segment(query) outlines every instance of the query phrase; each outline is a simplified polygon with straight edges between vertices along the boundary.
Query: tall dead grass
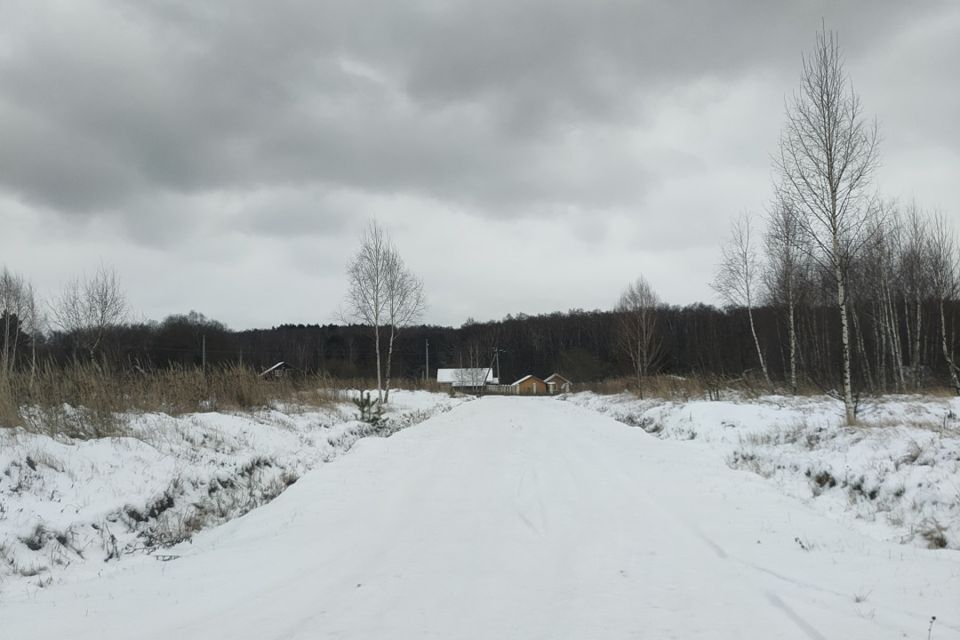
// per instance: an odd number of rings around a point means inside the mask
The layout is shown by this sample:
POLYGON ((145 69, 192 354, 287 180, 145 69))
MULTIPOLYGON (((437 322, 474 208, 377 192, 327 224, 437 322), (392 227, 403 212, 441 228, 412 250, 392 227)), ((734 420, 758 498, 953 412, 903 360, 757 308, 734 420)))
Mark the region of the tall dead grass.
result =
POLYGON ((198 369, 172 369, 148 373, 131 373, 106 370, 96 365, 80 363, 64 367, 42 366, 33 374, 22 372, 0 379, 0 427, 21 426, 31 431, 85 438, 108 437, 122 433, 122 414, 130 412, 162 412, 174 415, 198 411, 243 410, 265 407, 277 402, 313 407, 329 405, 339 398, 338 387, 326 376, 309 376, 261 377, 251 370, 236 365, 204 372, 198 369))
MULTIPOLYGON (((643 387, 643 397, 650 398, 676 400, 687 400, 693 398, 706 398, 712 389, 721 387, 719 381, 709 380, 703 377, 688 377, 661 375, 644 378, 643 387)), ((639 394, 637 380, 632 377, 621 377, 592 382, 578 383, 575 389, 590 391, 602 395, 609 395, 623 393, 639 394)))
MULTIPOLYGON (((746 374, 735 378, 716 375, 692 375, 688 376, 666 375, 648 376, 643 383, 643 398, 683 401, 695 399, 720 400, 721 396, 728 397, 754 398, 768 394, 772 391, 758 375, 746 374)), ((631 376, 577 384, 577 390, 586 390, 603 395, 625 393, 640 394, 636 379, 631 376)), ((823 390, 806 384, 797 390, 798 395, 823 395, 823 390)), ((775 389, 774 393, 790 393, 784 389, 775 389)))

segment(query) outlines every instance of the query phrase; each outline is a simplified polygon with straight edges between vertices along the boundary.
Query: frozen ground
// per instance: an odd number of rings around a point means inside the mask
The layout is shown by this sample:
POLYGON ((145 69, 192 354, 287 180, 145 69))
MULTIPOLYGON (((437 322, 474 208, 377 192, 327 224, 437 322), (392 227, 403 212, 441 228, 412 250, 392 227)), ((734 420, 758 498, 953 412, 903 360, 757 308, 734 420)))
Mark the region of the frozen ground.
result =
POLYGON ((3 637, 44 639, 211 638, 249 639, 364 638, 543 638, 695 638, 864 639, 925 638, 934 615, 933 640, 960 639, 960 551, 928 549, 878 540, 837 520, 758 475, 730 468, 715 447, 658 438, 592 411, 548 398, 490 398, 468 403, 386 439, 363 438, 347 456, 309 472, 273 501, 171 550, 165 563, 143 556, 100 578, 54 585, 34 593, 19 593, 0 603, 3 637))
POLYGON ((688 401, 684 402, 642 401, 628 394, 605 396, 584 392, 563 397, 566 401, 593 409, 625 423, 639 427, 662 439, 679 440, 721 452, 732 467, 752 471, 770 480, 779 490, 801 499, 819 511, 877 537, 927 547, 960 548, 960 399, 923 396, 891 396, 867 402, 861 408, 861 426, 844 427, 842 403, 827 397, 794 397, 770 396, 748 401, 688 401))
MULTIPOLYGON (((130 416, 125 437, 81 441, 48 437, 16 430, 0 429, 0 601, 18 591, 31 592, 57 581, 110 572, 133 556, 150 553, 163 558, 165 546, 192 538, 198 531, 230 520, 272 499, 310 469, 337 457, 372 429, 356 419, 357 410, 344 396, 344 403, 328 409, 304 411, 288 407, 254 413, 200 413, 177 417, 158 414, 130 416)), ((414 423, 460 402, 435 393, 394 391, 386 425, 388 431, 414 423)))

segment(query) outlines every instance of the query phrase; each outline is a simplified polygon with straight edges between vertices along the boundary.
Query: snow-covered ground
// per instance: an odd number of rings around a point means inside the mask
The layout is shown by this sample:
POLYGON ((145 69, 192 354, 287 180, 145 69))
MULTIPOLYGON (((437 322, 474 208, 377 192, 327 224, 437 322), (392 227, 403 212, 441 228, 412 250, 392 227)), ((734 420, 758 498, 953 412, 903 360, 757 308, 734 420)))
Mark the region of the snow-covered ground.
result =
MULTIPOLYGON (((110 571, 131 557, 148 553, 165 558, 165 547, 193 537, 198 531, 228 521, 274 498, 309 470, 340 455, 372 429, 356 419, 358 411, 345 394, 344 402, 327 409, 304 410, 285 406, 255 413, 199 413, 175 417, 162 414, 130 415, 125 421, 125 437, 84 440, 57 439, 20 430, 0 429, 0 600, 16 591, 33 591, 59 580, 74 579, 110 571)), ((423 420, 463 401, 435 393, 393 391, 383 434, 423 420)))
POLYGON ((933 617, 932 639, 960 638, 960 551, 927 549, 878 540, 829 517, 760 476, 732 469, 714 448, 656 437, 573 404, 552 399, 490 397, 463 405, 386 439, 363 438, 346 457, 312 470, 273 501, 170 550, 167 563, 143 557, 99 578, 60 584, 0 601, 0 636, 39 639, 144 639, 469 638, 698 638, 863 639, 926 638, 933 617))
POLYGON ((732 467, 749 470, 769 479, 780 491, 804 500, 820 512, 883 539, 930 547, 960 548, 960 399, 919 396, 890 396, 864 403, 861 408, 860 427, 844 427, 842 403, 828 397, 795 397, 771 396, 750 400, 665 402, 661 400, 640 400, 629 394, 606 396, 585 392, 562 397, 566 401, 604 413, 626 424, 640 427, 662 439, 680 440, 719 451, 732 467))

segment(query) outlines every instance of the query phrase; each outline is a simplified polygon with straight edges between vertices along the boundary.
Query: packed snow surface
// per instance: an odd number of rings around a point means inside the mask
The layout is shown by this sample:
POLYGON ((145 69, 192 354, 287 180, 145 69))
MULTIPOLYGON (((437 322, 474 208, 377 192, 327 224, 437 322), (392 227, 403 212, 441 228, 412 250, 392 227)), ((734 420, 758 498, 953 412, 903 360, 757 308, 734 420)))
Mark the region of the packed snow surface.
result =
POLYGON ((760 474, 784 493, 806 500, 813 508, 879 538, 927 547, 941 546, 960 550, 960 398, 940 398, 928 396, 887 396, 862 402, 858 426, 845 426, 842 403, 829 397, 777 396, 719 401, 686 401, 640 400, 631 394, 601 395, 585 392, 562 397, 566 401, 588 407, 661 438, 687 442, 693 447, 707 447, 726 457, 729 466, 760 474))
POLYGON ((357 420, 357 410, 344 393, 343 401, 324 408, 305 408, 281 405, 265 411, 228 413, 199 413, 177 416, 155 413, 125 415, 118 437, 83 440, 60 438, 20 430, 0 429, 0 601, 18 590, 35 590, 61 580, 111 571, 134 556, 150 553, 165 556, 165 547, 189 539, 205 528, 219 525, 271 500, 309 470, 338 457, 363 436, 387 434, 461 403, 442 394, 395 390, 383 424, 376 428, 357 420))
POLYGON ((960 637, 960 553, 879 541, 824 515, 758 475, 729 468, 724 456, 709 447, 662 439, 573 404, 552 399, 491 397, 465 404, 386 439, 361 439, 349 454, 309 472, 272 502, 170 550, 169 562, 143 557, 99 578, 61 584, 0 602, 0 636, 14 638, 128 639, 485 638, 698 638, 861 639, 926 638, 932 615, 935 640, 960 637))

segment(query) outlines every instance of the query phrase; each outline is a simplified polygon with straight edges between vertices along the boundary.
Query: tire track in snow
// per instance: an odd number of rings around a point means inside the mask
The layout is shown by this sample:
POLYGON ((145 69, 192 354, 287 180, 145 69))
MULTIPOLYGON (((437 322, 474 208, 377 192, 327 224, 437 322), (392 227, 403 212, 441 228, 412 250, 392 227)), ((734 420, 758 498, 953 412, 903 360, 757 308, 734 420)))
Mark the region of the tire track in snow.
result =
MULTIPOLYGON (((731 558, 724 548, 704 532, 697 524, 666 506, 645 491, 635 493, 645 507, 661 516, 663 520, 676 524, 679 531, 694 545, 708 552, 703 560, 704 564, 711 564, 719 568, 717 573, 722 573, 730 581, 737 581, 747 586, 755 595, 758 602, 772 607, 786 617, 805 635, 811 640, 825 640, 825 636, 789 607, 773 591, 765 591, 750 580, 732 568, 731 558)), ((619 482, 628 487, 635 486, 634 479, 618 467, 607 464, 596 455, 594 440, 582 440, 581 450, 593 454, 592 464, 608 469, 618 478, 619 482)), ((618 423, 618 429, 623 427, 618 423)))

